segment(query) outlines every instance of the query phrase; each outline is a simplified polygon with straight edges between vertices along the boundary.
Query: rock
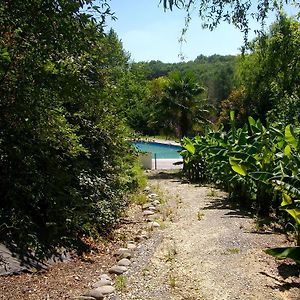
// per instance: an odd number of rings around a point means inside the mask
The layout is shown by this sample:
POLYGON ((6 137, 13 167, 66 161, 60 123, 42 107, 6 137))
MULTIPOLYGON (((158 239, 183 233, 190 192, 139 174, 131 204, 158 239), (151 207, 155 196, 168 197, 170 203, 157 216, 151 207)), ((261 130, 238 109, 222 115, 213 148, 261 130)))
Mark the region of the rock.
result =
POLYGON ((123 266, 116 265, 109 269, 109 272, 117 275, 120 275, 127 271, 127 267, 123 266))
POLYGON ((125 266, 126 267, 130 265, 131 263, 132 262, 128 259, 124 258, 122 259, 119 261, 118 261, 117 265, 121 266, 125 266))
POLYGON ((94 288, 96 288, 109 285, 112 285, 112 281, 105 278, 101 278, 101 279, 102 280, 98 281, 91 286, 94 288))
POLYGON ((84 294, 84 296, 86 296, 94 298, 93 300, 103 300, 105 296, 100 292, 102 291, 97 290, 100 288, 96 288, 92 290, 91 290, 84 294))
POLYGON ((133 243, 128 243, 127 247, 129 250, 133 250, 136 249, 136 245, 133 243))
POLYGON ((155 206, 152 206, 148 207, 148 211, 149 210, 155 211, 156 209, 156 207, 155 206))
POLYGON ((105 286, 103 286, 96 289, 97 290, 103 294, 104 295, 110 294, 114 292, 115 290, 115 288, 113 286, 109 285, 105 286))
POLYGON ((69 299, 74 300, 95 300, 95 298, 94 297, 86 296, 76 296, 69 299))
POLYGON ((149 210, 145 210, 143 213, 144 217, 145 216, 153 215, 155 213, 153 211, 149 210))
POLYGON ((149 193, 151 192, 151 188, 148 186, 147 185, 144 189, 144 192, 149 193))
POLYGON ((153 221, 154 222, 149 222, 148 225, 149 228, 159 228, 160 226, 161 225, 157 222, 153 221))
POLYGON ((132 253, 130 252, 125 252, 118 257, 120 259, 126 258, 129 259, 133 258, 132 257, 132 253))
POLYGON ((155 205, 160 205, 160 201, 158 200, 154 200, 152 203, 155 205))
POLYGON ((100 279, 105 279, 109 281, 113 281, 112 280, 110 276, 106 274, 102 274, 101 276, 100 274, 100 279))
POLYGON ((131 258, 132 256, 132 254, 128 248, 121 248, 117 250, 114 254, 114 256, 116 256, 122 258, 131 258))
POLYGON ((123 253, 128 251, 128 248, 119 248, 114 254, 114 256, 118 256, 123 253))
POLYGON ((147 209, 152 206, 152 203, 147 203, 143 204, 142 209, 143 207, 143 210, 147 209))
POLYGON ((151 195, 150 193, 148 197, 152 199, 156 198, 159 196, 157 194, 153 193, 151 193, 151 195))

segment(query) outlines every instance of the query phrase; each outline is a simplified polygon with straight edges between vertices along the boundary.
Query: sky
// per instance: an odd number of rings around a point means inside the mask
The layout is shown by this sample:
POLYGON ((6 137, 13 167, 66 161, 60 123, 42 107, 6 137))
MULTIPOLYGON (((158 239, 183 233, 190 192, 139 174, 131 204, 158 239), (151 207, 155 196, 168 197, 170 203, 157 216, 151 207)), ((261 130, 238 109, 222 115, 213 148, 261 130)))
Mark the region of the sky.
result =
MULTIPOLYGON (((180 54, 181 50, 186 60, 194 60, 197 56, 201 54, 209 56, 215 54, 225 55, 230 54, 234 55, 240 53, 240 49, 243 44, 243 34, 232 25, 223 22, 218 28, 213 31, 201 28, 201 21, 196 12, 194 14, 186 38, 186 42, 180 45, 179 40, 181 31, 184 26, 185 12, 179 10, 167 11, 165 12, 162 6, 158 4, 160 0, 112 0, 110 3, 111 8, 118 20, 107 22, 107 28, 112 27, 117 33, 123 44, 124 49, 131 54, 131 58, 134 62, 143 61, 159 60, 163 62, 177 62, 181 61, 180 54)), ((258 29, 260 26, 253 21, 249 24, 252 29, 258 29)), ((249 37, 251 39, 255 36, 254 32, 250 32, 249 37)))

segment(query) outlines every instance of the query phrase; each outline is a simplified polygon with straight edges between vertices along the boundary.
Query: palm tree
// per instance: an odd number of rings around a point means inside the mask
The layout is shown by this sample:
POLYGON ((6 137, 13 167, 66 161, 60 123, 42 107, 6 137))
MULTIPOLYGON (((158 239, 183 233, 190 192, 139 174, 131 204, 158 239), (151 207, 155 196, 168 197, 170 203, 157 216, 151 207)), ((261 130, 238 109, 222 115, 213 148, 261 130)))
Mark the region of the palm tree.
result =
POLYGON ((170 127, 181 137, 188 135, 192 130, 194 124, 199 123, 206 119, 203 114, 208 112, 205 108, 205 100, 202 95, 205 90, 197 81, 193 73, 189 73, 183 74, 179 72, 172 72, 169 76, 169 83, 166 88, 164 97, 160 105, 161 113, 170 127))

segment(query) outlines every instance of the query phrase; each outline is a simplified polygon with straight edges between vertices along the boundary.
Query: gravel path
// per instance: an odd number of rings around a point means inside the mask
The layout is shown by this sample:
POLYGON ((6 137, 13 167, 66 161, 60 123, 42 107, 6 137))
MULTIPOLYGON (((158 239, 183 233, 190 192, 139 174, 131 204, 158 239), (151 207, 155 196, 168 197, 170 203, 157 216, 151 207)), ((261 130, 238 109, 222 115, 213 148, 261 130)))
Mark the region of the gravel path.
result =
POLYGON ((259 300, 300 299, 300 279, 293 272, 297 273, 297 268, 290 262, 292 266, 288 266, 286 262, 276 262, 273 258, 266 255, 262 250, 268 247, 284 245, 287 243, 283 235, 271 234, 260 234, 254 233, 254 222, 250 217, 237 208, 233 208, 231 204, 225 199, 225 194, 210 188, 181 183, 175 179, 150 179, 150 185, 162 191, 168 203, 163 209, 163 229, 139 248, 135 261, 127 278, 126 286, 119 294, 119 299, 159 300, 168 299, 177 300, 184 299, 227 300, 238 299, 247 300, 254 299, 259 300))

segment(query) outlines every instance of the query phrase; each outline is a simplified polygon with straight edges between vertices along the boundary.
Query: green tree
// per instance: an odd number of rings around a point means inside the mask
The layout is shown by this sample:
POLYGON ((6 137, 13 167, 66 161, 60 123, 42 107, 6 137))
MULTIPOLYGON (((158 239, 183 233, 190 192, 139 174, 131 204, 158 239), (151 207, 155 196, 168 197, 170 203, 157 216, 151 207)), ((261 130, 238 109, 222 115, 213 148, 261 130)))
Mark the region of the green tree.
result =
POLYGON ((203 112, 208 112, 203 110, 204 106, 204 100, 201 96, 204 91, 204 87, 200 86, 195 77, 192 73, 182 74, 178 72, 174 72, 169 75, 169 82, 166 88, 164 97, 159 105, 161 109, 161 116, 165 123, 168 123, 164 125, 175 131, 176 134, 181 137, 188 135, 193 130, 193 124, 199 123, 204 119, 203 112))
POLYGON ((299 113, 299 80, 300 70, 299 66, 300 48, 300 34, 298 22, 281 14, 278 21, 272 25, 269 32, 265 35, 255 40, 251 45, 252 53, 240 58, 236 76, 238 86, 243 86, 245 90, 245 94, 243 106, 247 107, 250 114, 259 118, 264 122, 267 117, 272 121, 280 121, 286 123, 294 123, 299 113))
POLYGON ((124 203, 122 195, 136 184, 132 164, 132 151, 127 142, 127 129, 116 114, 116 99, 109 95, 118 80, 116 57, 122 62, 121 69, 125 68, 127 59, 122 50, 116 43, 116 38, 112 32, 106 36, 102 30, 106 17, 112 15, 106 1, 100 1, 98 6, 91 7, 100 17, 98 23, 86 9, 93 5, 93 1, 71 0, 47 1, 37 0, 17 1, 1 1, 0 6, 0 178, 0 240, 17 246, 25 251, 33 251, 37 254, 53 251, 56 246, 69 246, 75 242, 80 242, 82 234, 94 234, 108 231, 116 220, 124 203))

